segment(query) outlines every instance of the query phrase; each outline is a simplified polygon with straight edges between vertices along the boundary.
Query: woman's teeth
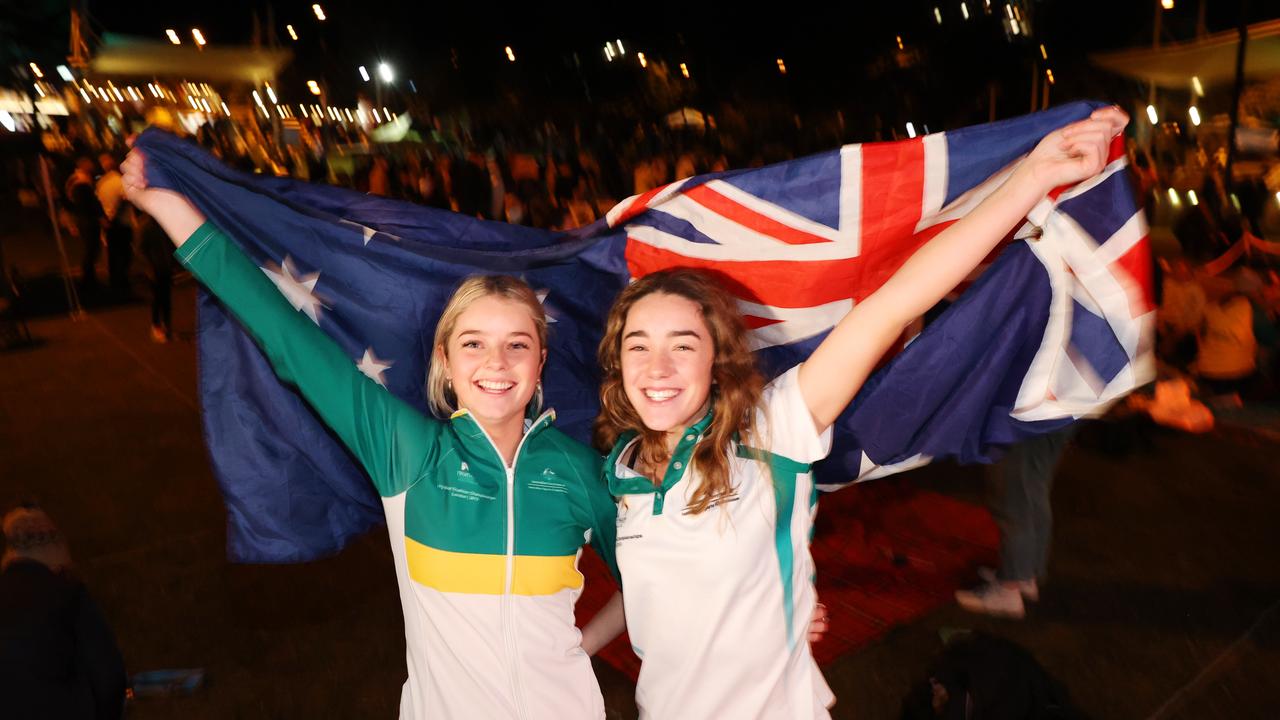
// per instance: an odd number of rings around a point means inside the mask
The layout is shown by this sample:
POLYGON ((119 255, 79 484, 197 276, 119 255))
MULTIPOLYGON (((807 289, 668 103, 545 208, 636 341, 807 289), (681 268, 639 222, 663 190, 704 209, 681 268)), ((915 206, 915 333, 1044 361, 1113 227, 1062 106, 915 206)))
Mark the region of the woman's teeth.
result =
POLYGON ((480 380, 475 383, 484 390, 494 392, 503 392, 514 386, 514 383, 510 382, 505 382, 484 380, 480 380))
POLYGON ((645 390, 644 393, 647 398, 652 401, 660 402, 668 400, 679 394, 679 390, 645 390))

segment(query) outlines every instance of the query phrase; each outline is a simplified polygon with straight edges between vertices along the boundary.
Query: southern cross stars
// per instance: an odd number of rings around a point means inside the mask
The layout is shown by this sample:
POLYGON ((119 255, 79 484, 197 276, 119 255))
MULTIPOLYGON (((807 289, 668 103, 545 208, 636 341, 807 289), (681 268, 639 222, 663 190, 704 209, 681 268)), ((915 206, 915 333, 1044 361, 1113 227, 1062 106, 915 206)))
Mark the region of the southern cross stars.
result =
POLYGON ((294 267, 290 258, 286 256, 280 269, 270 266, 261 268, 293 307, 307 315, 314 323, 319 324, 319 312, 324 303, 313 294, 320 272, 304 275, 300 275, 294 267))

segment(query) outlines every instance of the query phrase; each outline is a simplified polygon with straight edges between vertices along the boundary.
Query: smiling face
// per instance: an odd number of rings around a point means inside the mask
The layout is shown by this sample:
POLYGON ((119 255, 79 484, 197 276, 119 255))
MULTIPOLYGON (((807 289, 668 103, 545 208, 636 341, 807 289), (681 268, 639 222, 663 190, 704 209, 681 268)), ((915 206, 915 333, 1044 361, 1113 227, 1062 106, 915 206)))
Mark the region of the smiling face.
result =
POLYGON ((701 419, 708 409, 715 353, 715 345, 698 304, 684 297, 663 293, 654 293, 637 300, 628 312, 622 333, 621 352, 621 373, 626 396, 648 429, 665 432, 679 432, 701 419))
POLYGON ((539 341, 537 326, 529 308, 518 302, 491 295, 477 299, 460 314, 445 346, 436 348, 437 360, 444 363, 445 376, 451 383, 459 408, 465 408, 485 427, 521 422, 536 388, 546 354, 539 341))

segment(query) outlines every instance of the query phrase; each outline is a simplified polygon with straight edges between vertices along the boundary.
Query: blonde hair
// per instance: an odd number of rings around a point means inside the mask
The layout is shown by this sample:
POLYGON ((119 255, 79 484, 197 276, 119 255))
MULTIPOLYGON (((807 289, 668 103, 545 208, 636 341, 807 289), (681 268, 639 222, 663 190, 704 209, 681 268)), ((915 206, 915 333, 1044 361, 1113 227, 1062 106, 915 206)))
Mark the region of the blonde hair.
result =
MULTIPOLYGON (((663 468, 669 459, 663 432, 648 429, 627 397, 621 372, 621 346, 627 315, 636 302, 650 294, 665 294, 685 298, 697 304, 714 344, 711 399, 712 420, 694 451, 691 464, 702 478, 687 507, 696 515, 733 492, 730 476, 730 452, 734 442, 750 447, 757 434, 756 416, 765 384, 747 344, 747 332, 737 305, 723 287, 706 271, 679 269, 649 274, 624 289, 610 310, 598 355, 603 377, 600 390, 601 410, 593 429, 597 448, 607 453, 623 434, 633 430, 640 436, 639 464, 652 468, 663 468)), ((649 478, 657 485, 659 478, 649 478)))
MULTIPOLYGON (((447 418, 457 411, 457 397, 446 377, 445 365, 437 356, 437 351, 447 356, 447 343, 456 328, 459 317, 475 302, 486 297, 494 297, 523 305, 530 313, 535 325, 540 351, 545 351, 547 344, 547 321, 545 311, 531 287, 521 279, 506 275, 475 275, 465 278, 446 304, 437 323, 427 375, 426 396, 429 407, 438 417, 447 418)), ((535 410, 540 410, 543 401, 540 382, 530 404, 535 410)))

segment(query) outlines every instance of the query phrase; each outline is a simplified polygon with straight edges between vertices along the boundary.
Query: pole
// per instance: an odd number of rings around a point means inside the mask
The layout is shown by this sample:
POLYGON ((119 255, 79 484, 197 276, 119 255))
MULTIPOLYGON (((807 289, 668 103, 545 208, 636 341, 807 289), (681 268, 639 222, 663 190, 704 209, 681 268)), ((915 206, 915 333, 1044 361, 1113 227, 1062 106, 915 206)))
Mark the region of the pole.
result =
POLYGON ((55 240, 59 251, 64 285, 70 317, 76 320, 84 318, 85 314, 78 297, 70 276, 71 272, 69 263, 61 234, 53 199, 53 192, 46 157, 42 154, 39 158, 42 181, 46 198, 50 221, 53 228, 55 240))
POLYGON ((1238 48, 1236 62, 1236 74, 1230 113, 1230 122, 1227 143, 1227 158, 1224 174, 1224 185, 1229 201, 1233 184, 1232 171, 1237 142, 1236 135, 1238 127, 1240 99, 1243 91, 1246 50, 1248 35, 1247 16, 1248 0, 1241 0, 1240 13, 1238 24, 1238 48))

